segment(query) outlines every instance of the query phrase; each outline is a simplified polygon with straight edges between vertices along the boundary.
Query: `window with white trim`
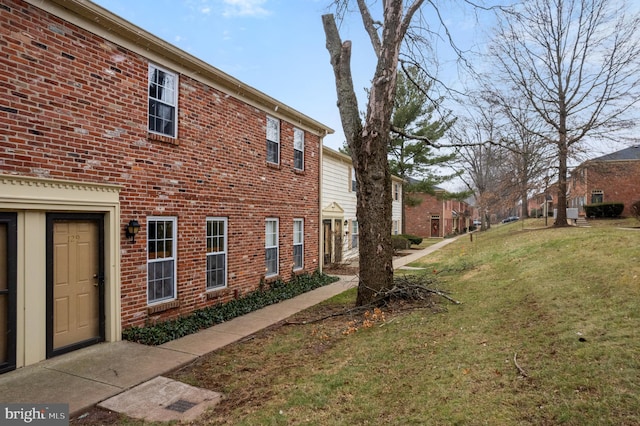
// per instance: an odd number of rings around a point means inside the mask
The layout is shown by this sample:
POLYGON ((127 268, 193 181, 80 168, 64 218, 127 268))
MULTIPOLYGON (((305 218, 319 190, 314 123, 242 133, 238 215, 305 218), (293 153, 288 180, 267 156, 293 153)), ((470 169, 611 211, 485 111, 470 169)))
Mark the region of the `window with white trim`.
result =
POLYGON ((161 69, 153 64, 149 64, 148 77, 149 92, 148 105, 148 131, 171 137, 176 137, 177 121, 177 98, 178 78, 177 74, 161 69))
POLYGON ((398 235, 399 233, 399 221, 397 220, 393 220, 392 223, 392 229, 393 235, 398 235))
POLYGON ((227 283, 226 279, 227 275, 227 218, 207 218, 206 227, 207 254, 206 257, 206 286, 207 290, 226 287, 227 283))
POLYGON ((147 217, 147 240, 148 248, 147 252, 148 256, 147 266, 148 272, 148 304, 175 299, 176 297, 176 275, 177 255, 176 251, 177 245, 177 218, 173 217, 147 217))
POLYGON ((352 220, 352 230, 351 235, 352 239, 352 243, 351 245, 353 249, 358 248, 359 244, 359 230, 358 221, 356 220, 352 220))
POLYGON ((266 277, 274 276, 278 274, 279 255, 278 252, 279 248, 278 243, 278 228, 279 223, 277 218, 267 218, 265 224, 265 248, 266 270, 266 277))
POLYGON ((599 203, 603 203, 604 201, 604 192, 601 190, 592 190, 591 193, 591 203, 594 204, 599 203))
POLYGON ((393 198, 395 201, 399 201, 399 199, 400 187, 398 183, 394 183, 393 198))
POLYGON ((351 176, 351 180, 350 191, 353 192, 357 192, 357 182, 356 177, 355 170, 352 166, 350 174, 351 176))
POLYGON ((280 142, 280 122, 279 120, 269 116, 267 116, 266 119, 267 126, 266 127, 266 146, 267 154, 266 158, 269 163, 279 164, 280 142))
POLYGON ((296 270, 302 269, 304 265, 304 223, 303 219, 294 219, 293 222, 293 269, 296 270))
POLYGON ((304 170, 304 143, 305 145, 304 131, 298 128, 294 128, 294 168, 298 170, 304 170))

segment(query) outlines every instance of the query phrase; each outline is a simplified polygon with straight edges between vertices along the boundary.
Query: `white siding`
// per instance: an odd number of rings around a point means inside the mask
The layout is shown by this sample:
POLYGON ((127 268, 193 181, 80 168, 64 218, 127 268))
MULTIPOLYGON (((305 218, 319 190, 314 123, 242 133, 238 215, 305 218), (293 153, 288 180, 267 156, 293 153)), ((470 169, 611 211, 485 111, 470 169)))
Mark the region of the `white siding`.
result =
MULTIPOLYGON (((322 182, 321 195, 322 203, 321 210, 328 208, 333 203, 337 203, 344 211, 344 216, 343 220, 347 220, 348 224, 343 230, 343 259, 347 260, 358 256, 358 249, 349 249, 351 238, 351 222, 356 219, 356 193, 351 191, 351 172, 352 168, 351 159, 347 156, 339 153, 324 146, 323 151, 322 174, 322 182)), ((399 185, 399 196, 397 201, 392 197, 392 221, 398 221, 398 232, 402 233, 402 181, 395 176, 392 181, 392 192, 394 183, 399 185)), ((392 225, 390 225, 390 232, 392 232, 392 225)))
POLYGON ((358 256, 358 249, 349 249, 351 236, 350 231, 350 227, 351 221, 356 220, 356 193, 350 191, 351 179, 351 170, 352 166, 349 157, 336 156, 335 151, 329 151, 325 146, 324 151, 322 169, 322 192, 321 197, 323 204, 320 208, 325 209, 333 203, 337 203, 344 211, 344 216, 343 220, 349 221, 349 225, 343 228, 343 260, 347 260, 358 256), (349 231, 348 235, 345 231, 349 231))

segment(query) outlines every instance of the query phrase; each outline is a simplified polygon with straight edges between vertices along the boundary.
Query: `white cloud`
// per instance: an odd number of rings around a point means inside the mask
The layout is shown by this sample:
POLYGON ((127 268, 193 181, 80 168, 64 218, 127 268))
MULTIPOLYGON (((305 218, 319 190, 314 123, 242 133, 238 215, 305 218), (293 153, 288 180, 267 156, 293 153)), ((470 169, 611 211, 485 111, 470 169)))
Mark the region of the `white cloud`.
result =
POLYGON ((223 2, 226 6, 223 14, 225 17, 238 16, 266 16, 271 14, 271 12, 261 6, 266 3, 266 0, 223 0, 223 2))
POLYGON ((207 6, 203 7, 202 7, 200 11, 202 14, 206 14, 206 15, 210 14, 211 10, 211 8, 207 6))

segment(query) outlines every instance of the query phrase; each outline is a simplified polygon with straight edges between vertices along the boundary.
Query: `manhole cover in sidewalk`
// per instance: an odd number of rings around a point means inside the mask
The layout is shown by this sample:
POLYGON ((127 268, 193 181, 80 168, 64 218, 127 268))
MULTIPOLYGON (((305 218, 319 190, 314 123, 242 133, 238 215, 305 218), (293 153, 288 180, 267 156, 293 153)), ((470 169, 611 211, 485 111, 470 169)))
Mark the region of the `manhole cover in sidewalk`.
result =
POLYGON ((133 418, 143 419, 148 421, 195 420, 208 408, 216 406, 224 396, 220 393, 196 387, 160 376, 104 401, 97 405, 101 408, 121 413, 133 418))
POLYGON ((195 403, 188 401, 183 400, 179 400, 165 407, 167 409, 183 413, 197 405, 197 403, 195 403))

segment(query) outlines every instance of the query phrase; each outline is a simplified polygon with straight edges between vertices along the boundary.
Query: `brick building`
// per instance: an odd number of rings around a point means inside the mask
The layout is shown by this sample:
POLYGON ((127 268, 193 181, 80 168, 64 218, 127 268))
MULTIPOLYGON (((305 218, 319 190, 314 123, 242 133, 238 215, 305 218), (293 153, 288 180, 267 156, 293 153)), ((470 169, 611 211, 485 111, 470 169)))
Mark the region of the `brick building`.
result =
POLYGON ((637 145, 584 162, 572 171, 568 184, 568 192, 567 201, 568 207, 579 208, 579 214, 584 214, 583 205, 604 202, 624 202, 623 216, 632 216, 631 205, 640 199, 640 145, 637 145))
POLYGON ((255 289, 264 280, 287 279, 319 268, 320 172, 322 138, 333 130, 150 34, 87 0, 3 0, 0 11, 0 336, 0 371, 9 370, 101 341, 120 340, 122 328, 174 317, 215 303, 227 301, 255 289))
POLYGON ((419 204, 412 206, 405 206, 405 233, 418 236, 425 238, 436 238, 454 234, 466 232, 466 231, 472 223, 473 218, 477 217, 476 209, 465 202, 443 198, 446 192, 444 189, 437 189, 435 195, 413 192, 406 195, 413 199, 419 200, 419 204))

